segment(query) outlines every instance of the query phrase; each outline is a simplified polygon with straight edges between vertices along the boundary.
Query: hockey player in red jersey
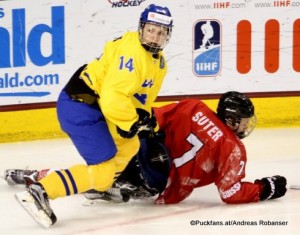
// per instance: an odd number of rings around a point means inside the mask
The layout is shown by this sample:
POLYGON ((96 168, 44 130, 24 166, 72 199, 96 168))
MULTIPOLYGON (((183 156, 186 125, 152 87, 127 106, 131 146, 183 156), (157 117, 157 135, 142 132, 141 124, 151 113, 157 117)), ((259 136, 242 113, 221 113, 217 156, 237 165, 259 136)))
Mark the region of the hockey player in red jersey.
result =
MULTIPOLYGON (((286 179, 282 176, 277 175, 256 180, 254 183, 242 181, 245 176, 247 157, 246 150, 241 140, 250 134, 255 127, 256 119, 253 104, 247 96, 238 92, 227 92, 221 96, 216 113, 198 99, 188 99, 154 109, 155 116, 159 127, 159 131, 156 136, 142 141, 142 146, 137 156, 133 158, 125 170, 115 183, 113 187, 105 193, 94 191, 86 192, 86 197, 91 200, 100 199, 118 202, 126 201, 130 198, 142 198, 159 194, 154 201, 159 204, 171 204, 178 203, 185 199, 197 188, 213 183, 217 186, 222 201, 226 203, 242 203, 255 202, 283 197, 286 192, 286 179)), ((7 172, 6 180, 12 179, 7 172)))
MULTIPOLYGON (((221 199, 226 203, 243 203, 254 202, 278 198, 284 196, 286 192, 286 179, 278 175, 257 180, 253 183, 244 181, 247 158, 246 150, 241 140, 249 135, 255 127, 256 119, 253 104, 247 96, 238 92, 227 92, 220 97, 216 114, 209 107, 199 100, 191 99, 184 100, 158 108, 153 108, 160 131, 164 133, 163 144, 165 148, 148 140, 145 149, 141 149, 136 158, 132 160, 128 167, 117 181, 121 190, 124 181, 137 186, 142 186, 152 192, 158 192, 158 196, 154 201, 159 204, 169 204, 178 203, 186 198, 197 188, 213 183, 217 186, 221 199), (140 184, 137 179, 138 175, 142 175, 140 184), (140 168, 137 173, 133 173, 136 167, 140 168)), ((138 191, 133 192, 134 198, 138 198, 138 191)))
POLYGON ((256 123, 253 105, 247 97, 241 94, 231 92, 225 94, 220 100, 217 112, 217 115, 203 103, 197 100, 185 100, 176 104, 172 104, 167 106, 162 109, 157 109, 155 113, 160 129, 164 130, 166 135, 165 144, 169 151, 169 155, 172 163, 166 187, 156 200, 157 203, 177 203, 183 200, 189 196, 195 188, 207 185, 213 183, 217 186, 221 199, 225 202, 230 203, 238 203, 258 201, 263 188, 260 183, 255 184, 241 181, 245 176, 245 168, 247 160, 245 147, 240 139, 248 136, 253 129, 256 123))

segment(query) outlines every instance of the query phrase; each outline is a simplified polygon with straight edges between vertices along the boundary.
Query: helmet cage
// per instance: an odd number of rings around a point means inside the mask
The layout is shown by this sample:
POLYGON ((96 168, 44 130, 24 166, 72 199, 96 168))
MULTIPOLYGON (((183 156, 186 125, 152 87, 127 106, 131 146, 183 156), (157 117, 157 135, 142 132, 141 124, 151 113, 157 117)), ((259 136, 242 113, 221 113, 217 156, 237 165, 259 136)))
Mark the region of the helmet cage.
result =
POLYGON ((148 51, 154 54, 156 54, 160 51, 164 49, 164 48, 168 43, 170 39, 172 31, 173 24, 173 20, 170 13, 169 9, 166 7, 162 7, 151 4, 142 12, 140 19, 138 28, 139 36, 140 41, 143 47, 148 51), (158 26, 160 26, 164 29, 161 30, 165 30, 167 31, 167 35, 160 44, 160 45, 153 43, 148 43, 144 41, 145 34, 144 36, 143 30, 146 24, 152 24, 158 26))

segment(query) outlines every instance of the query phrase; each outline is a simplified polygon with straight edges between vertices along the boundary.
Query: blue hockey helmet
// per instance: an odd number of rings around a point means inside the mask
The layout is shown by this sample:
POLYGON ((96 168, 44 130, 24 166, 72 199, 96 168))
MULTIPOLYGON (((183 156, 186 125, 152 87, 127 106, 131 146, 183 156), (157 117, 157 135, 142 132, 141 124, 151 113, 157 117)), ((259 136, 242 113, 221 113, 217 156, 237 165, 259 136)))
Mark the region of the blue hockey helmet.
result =
POLYGON ((140 18, 140 22, 146 23, 150 23, 158 25, 161 25, 170 28, 172 28, 173 24, 173 20, 170 12, 168 8, 167 7, 163 7, 152 4, 151 4, 143 11, 140 18))
POLYGON ((158 6, 154 4, 150 4, 142 13, 140 17, 139 25, 138 29, 140 36, 140 40, 142 44, 146 50, 151 52, 152 53, 157 53, 164 48, 169 41, 171 36, 173 24, 173 20, 170 12, 168 8, 166 7, 158 6), (166 34, 166 36, 161 40, 160 45, 156 44, 155 46, 153 43, 145 42, 144 38, 145 36, 143 32, 143 30, 146 24, 150 24, 158 26, 160 26, 165 30, 166 34))

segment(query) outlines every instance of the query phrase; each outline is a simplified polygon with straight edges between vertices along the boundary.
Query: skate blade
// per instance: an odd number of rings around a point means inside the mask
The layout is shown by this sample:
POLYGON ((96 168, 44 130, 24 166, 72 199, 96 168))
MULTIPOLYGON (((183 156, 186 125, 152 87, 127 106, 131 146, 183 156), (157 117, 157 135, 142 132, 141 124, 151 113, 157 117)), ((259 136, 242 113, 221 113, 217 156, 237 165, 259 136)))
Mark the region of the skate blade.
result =
POLYGON ((45 228, 49 228, 52 224, 52 222, 48 215, 42 210, 38 210, 35 204, 33 197, 26 191, 24 192, 14 194, 16 199, 20 204, 31 216, 38 224, 45 228))

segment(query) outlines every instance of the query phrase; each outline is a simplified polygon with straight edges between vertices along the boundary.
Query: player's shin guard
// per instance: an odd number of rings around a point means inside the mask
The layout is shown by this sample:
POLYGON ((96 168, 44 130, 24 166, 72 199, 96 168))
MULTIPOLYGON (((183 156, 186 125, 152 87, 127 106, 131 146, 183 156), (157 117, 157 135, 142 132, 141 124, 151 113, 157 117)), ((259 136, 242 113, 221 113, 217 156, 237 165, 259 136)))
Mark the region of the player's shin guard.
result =
POLYGON ((110 188, 113 183, 113 179, 115 174, 115 166, 113 160, 107 161, 97 165, 76 165, 68 169, 53 172, 49 174, 44 178, 39 181, 43 186, 47 192, 49 199, 55 200, 56 198, 68 196, 85 192, 93 188, 99 191, 105 191, 110 188))

